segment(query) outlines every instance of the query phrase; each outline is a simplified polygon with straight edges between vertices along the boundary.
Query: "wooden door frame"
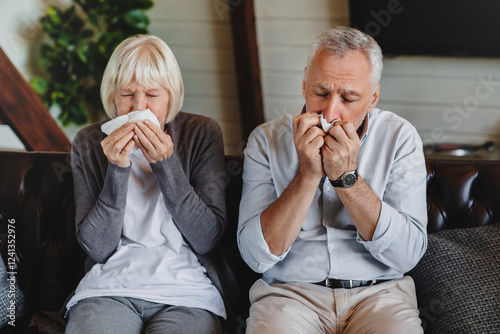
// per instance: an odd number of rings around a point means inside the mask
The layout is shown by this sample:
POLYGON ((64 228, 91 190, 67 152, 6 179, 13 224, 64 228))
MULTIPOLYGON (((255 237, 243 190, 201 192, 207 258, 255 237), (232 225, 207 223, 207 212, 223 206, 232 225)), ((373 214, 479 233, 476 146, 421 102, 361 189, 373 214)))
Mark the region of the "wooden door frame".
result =
POLYGON ((254 2, 253 0, 240 0, 236 4, 234 0, 228 0, 232 35, 233 39, 233 50, 235 63, 238 95, 240 116, 243 139, 246 140, 253 129, 259 125, 265 122, 262 91, 257 36, 256 32, 254 2))

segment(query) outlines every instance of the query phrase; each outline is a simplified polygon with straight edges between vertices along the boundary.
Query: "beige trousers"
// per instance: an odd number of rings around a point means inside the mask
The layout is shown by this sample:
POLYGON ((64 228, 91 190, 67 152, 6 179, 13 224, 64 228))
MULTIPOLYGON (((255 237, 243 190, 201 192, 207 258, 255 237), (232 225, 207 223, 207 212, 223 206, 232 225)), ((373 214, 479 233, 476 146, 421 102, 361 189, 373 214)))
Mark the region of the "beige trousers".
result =
POLYGON ((405 277, 371 286, 348 289, 333 289, 309 283, 297 283, 275 284, 269 285, 262 280, 258 280, 252 287, 250 291, 250 299, 251 303, 250 316, 247 322, 247 333, 254 334, 331 334, 336 333, 355 334, 375 333, 386 334, 423 333, 417 305, 414 283, 410 276, 405 277))

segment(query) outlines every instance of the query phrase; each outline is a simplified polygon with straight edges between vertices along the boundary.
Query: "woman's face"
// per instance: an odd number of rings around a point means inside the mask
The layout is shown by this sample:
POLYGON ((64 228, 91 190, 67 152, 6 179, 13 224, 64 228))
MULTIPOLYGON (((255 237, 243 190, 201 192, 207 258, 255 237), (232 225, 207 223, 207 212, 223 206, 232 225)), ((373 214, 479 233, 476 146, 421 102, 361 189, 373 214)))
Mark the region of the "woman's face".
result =
POLYGON ((155 114, 158 119, 160 124, 163 126, 167 117, 169 101, 169 93, 165 88, 159 85, 147 88, 141 87, 133 80, 131 83, 126 86, 117 89, 114 94, 114 102, 117 109, 117 115, 122 116, 134 111, 141 111, 149 109, 155 114))

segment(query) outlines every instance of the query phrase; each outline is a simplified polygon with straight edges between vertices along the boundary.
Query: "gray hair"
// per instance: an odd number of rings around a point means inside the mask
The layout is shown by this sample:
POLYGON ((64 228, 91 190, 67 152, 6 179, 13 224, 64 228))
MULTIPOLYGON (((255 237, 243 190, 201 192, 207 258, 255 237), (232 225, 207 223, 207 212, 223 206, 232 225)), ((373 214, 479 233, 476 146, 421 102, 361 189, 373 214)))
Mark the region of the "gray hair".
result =
POLYGON ((358 51, 364 54, 369 60, 371 67, 371 78, 373 90, 375 91, 381 78, 383 66, 382 57, 382 50, 375 40, 370 36, 356 29, 343 26, 337 26, 320 34, 313 43, 310 49, 307 64, 306 77, 309 70, 310 65, 313 59, 321 47, 324 47, 328 52, 342 57, 349 53, 349 52, 358 51))

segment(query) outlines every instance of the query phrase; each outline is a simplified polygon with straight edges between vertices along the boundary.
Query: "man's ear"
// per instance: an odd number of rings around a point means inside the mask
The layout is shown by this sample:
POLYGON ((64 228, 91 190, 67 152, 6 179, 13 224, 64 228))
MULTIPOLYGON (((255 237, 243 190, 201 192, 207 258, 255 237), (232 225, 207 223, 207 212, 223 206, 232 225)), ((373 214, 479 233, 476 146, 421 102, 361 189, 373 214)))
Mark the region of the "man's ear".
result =
POLYGON ((368 113, 372 111, 375 107, 379 100, 380 92, 380 83, 379 83, 376 90, 373 94, 371 98, 371 100, 369 106, 368 113))
POLYGON ((302 85, 302 93, 304 100, 306 96, 305 95, 305 89, 306 81, 307 71, 307 67, 305 67, 304 70, 304 75, 302 85))

